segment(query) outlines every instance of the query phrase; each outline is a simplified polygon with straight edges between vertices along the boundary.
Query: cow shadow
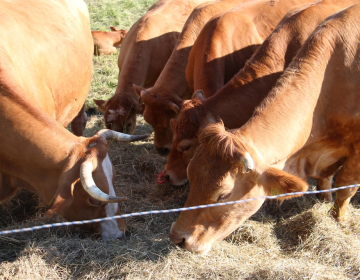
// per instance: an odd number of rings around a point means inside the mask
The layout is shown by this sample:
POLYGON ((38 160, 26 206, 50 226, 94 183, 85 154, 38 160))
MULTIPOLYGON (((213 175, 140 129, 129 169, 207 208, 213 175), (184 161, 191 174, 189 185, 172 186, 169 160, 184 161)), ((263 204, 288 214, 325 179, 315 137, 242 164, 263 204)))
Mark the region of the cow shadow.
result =
MULTIPOLYGON (((8 229, 11 225, 16 224, 21 224, 32 218, 38 211, 38 206, 39 200, 37 195, 33 192, 26 190, 19 190, 11 199, 4 202, 0 203, 0 231, 8 229)), ((0 263, 7 261, 12 261, 16 259, 18 255, 27 245, 28 241, 11 235, 0 235, 0 263)))

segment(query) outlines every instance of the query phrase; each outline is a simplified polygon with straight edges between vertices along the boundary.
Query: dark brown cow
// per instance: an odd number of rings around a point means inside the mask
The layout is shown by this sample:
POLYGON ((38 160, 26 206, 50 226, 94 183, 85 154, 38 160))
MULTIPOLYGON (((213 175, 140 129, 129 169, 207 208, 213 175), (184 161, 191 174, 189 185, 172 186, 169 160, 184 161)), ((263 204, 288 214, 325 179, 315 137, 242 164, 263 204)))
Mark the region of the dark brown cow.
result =
MULTIPOLYGON (((283 71, 304 42, 321 21, 331 14, 359 1, 352 0, 346 1, 326 0, 316 2, 297 11, 289 12, 246 64, 244 68, 228 83, 212 97, 205 99, 200 91, 195 94, 193 100, 184 102, 183 107, 177 119, 171 121, 174 131, 173 145, 168 162, 164 170, 164 174, 173 185, 182 185, 187 181, 186 168, 196 148, 199 144, 198 138, 203 128, 211 122, 221 119, 227 128, 238 128, 247 122, 252 115, 254 109, 270 91, 283 71)), ((318 189, 328 189, 331 185, 331 178, 318 180, 318 189)), ((320 196, 326 200, 331 200, 331 194, 324 194, 320 196)))
POLYGON ((149 9, 147 13, 136 22, 131 28, 127 34, 122 44, 118 60, 119 74, 117 87, 114 96, 107 101, 98 100, 94 100, 100 111, 104 112, 104 120, 107 128, 132 134, 135 129, 136 125, 136 113, 142 113, 143 109, 139 102, 139 96, 134 92, 133 84, 149 87, 153 86, 158 77, 171 54, 173 50, 179 35, 188 17, 195 7, 201 3, 205 2, 205 0, 159 0, 149 9))
MULTIPOLYGON (((113 139, 129 141, 144 138, 140 136, 130 136, 106 130, 99 132, 91 138, 77 137, 64 128, 77 116, 84 103, 91 83, 93 47, 87 8, 82 0, 27 0, 25 5, 22 0, 0 2, 0 92, 0 174, 0 200, 8 199, 19 188, 27 188, 36 191, 44 202, 50 207, 48 213, 57 212, 66 219, 71 221, 107 217, 120 213, 116 202, 125 199, 116 197, 113 186, 115 175, 114 169, 107 154, 108 148, 107 140, 113 139)), ((85 225, 88 230, 101 234, 103 238, 114 238, 121 237, 125 228, 124 220, 114 221, 85 225)))
POLYGON ((96 56, 100 56, 100 54, 104 54, 108 55, 115 52, 117 47, 120 47, 126 35, 127 31, 123 29, 119 30, 115 27, 111 27, 109 28, 113 31, 109 32, 103 31, 91 31, 92 37, 93 37, 94 47, 94 55, 96 56))
MULTIPOLYGON (((319 25, 302 47, 262 104, 257 108, 253 116, 242 128, 227 132, 222 124, 212 124, 205 128, 199 138, 201 143, 188 167, 188 175, 191 187, 186 206, 246 199, 272 194, 289 193, 306 190, 308 187, 305 181, 309 176, 316 178, 326 178, 340 168, 335 181, 335 186, 342 186, 360 183, 360 137, 358 132, 360 128, 360 83, 358 78, 360 74, 360 17, 360 5, 354 5, 330 17, 319 25)), ((183 243, 186 249, 202 253, 210 249, 213 242, 227 236, 260 208, 265 199, 260 199, 240 204, 183 212, 170 229, 170 239, 176 243, 183 243)), ((334 217, 340 220, 344 218, 350 200, 358 188, 337 191, 334 205, 331 212, 334 217)))
POLYGON ((239 4, 249 0, 219 0, 221 1, 208 2, 197 7, 193 11, 186 22, 175 47, 171 55, 159 77, 153 87, 148 89, 139 86, 135 86, 136 93, 142 97, 144 109, 143 113, 145 121, 152 125, 155 133, 154 142, 155 146, 160 154, 165 154, 171 149, 172 133, 169 123, 169 120, 176 115, 181 107, 183 100, 190 99, 192 93, 187 84, 185 77, 185 71, 189 54, 192 47, 198 35, 206 23, 215 15, 229 10, 239 4), (141 93, 142 89, 145 92, 141 93))

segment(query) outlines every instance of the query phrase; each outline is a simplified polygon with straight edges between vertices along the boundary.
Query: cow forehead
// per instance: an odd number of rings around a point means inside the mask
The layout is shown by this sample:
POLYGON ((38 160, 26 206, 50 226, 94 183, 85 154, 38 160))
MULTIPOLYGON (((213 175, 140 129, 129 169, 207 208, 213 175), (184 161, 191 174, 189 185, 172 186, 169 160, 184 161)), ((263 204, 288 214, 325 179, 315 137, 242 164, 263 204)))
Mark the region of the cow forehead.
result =
POLYGON ((223 160, 219 157, 211 157, 203 156, 204 152, 200 155, 194 155, 188 166, 188 176, 190 183, 191 188, 196 185, 198 188, 200 185, 204 192, 208 193, 212 190, 216 190, 220 187, 223 180, 233 171, 234 167, 229 163, 223 160))

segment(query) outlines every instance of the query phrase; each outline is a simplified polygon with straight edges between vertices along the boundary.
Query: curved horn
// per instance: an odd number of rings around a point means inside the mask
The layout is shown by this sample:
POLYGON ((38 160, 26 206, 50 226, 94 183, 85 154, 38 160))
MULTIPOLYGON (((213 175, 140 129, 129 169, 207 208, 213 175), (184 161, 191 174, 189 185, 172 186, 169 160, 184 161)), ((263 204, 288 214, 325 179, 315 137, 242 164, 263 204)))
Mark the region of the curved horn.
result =
POLYGON ((81 164, 80 173, 80 177, 83 187, 88 194, 92 197, 100 201, 105 202, 110 202, 110 203, 123 201, 127 199, 128 198, 122 197, 116 197, 110 196, 107 194, 101 191, 96 185, 92 177, 93 166, 91 162, 90 161, 86 161, 81 164))
POLYGON ((241 158, 241 164, 242 164, 244 168, 246 173, 250 172, 249 171, 254 169, 254 162, 250 154, 248 153, 244 153, 246 154, 242 157, 241 158))
POLYGON ((100 130, 97 134, 107 140, 125 141, 128 142, 141 140, 146 138, 150 135, 131 135, 122 133, 107 129, 102 129, 104 130, 100 130))

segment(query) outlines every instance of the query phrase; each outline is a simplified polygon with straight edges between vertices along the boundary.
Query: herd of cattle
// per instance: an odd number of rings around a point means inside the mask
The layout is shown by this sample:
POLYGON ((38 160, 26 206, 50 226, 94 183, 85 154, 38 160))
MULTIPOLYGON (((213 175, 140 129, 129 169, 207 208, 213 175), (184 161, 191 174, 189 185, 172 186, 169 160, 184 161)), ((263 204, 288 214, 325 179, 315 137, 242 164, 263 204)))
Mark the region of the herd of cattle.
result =
MULTIPOLYGON (((185 207, 307 190, 306 180, 310 177, 317 179, 317 189, 330 189, 336 172, 335 187, 360 183, 360 4, 360 0, 219 0, 215 1, 193 0, 159 0, 128 31, 112 28, 111 32, 91 31, 86 4, 81 0, 13 0, 0 2, 0 144, 0 201, 11 197, 19 187, 35 190, 49 207, 48 214, 56 212, 69 221, 98 218, 119 214, 118 202, 126 198, 116 197, 114 190, 115 170, 108 156, 108 140, 133 141, 144 139, 147 135, 132 135, 136 125, 136 114, 143 114, 145 120, 153 127, 155 135, 154 145, 160 154, 171 154, 158 182, 168 180, 173 186, 190 182, 190 192, 185 207), (81 137, 87 121, 84 103, 90 87, 92 71, 92 55, 112 53, 120 44, 118 84, 114 96, 107 101, 95 100, 104 117, 106 128, 89 138, 81 137), (65 128, 71 123, 73 134, 65 128)), ((265 199, 261 199, 242 204, 182 212, 169 231, 170 240, 190 251, 204 253, 210 250, 212 243, 227 236, 260 208, 265 199)), ((126 228, 123 219, 86 225, 88 229, 106 239, 121 238, 126 228)), ((344 218, 350 200, 358 188, 338 190, 330 215, 339 220, 344 218)), ((330 202, 332 195, 328 193, 319 197, 330 202)))

